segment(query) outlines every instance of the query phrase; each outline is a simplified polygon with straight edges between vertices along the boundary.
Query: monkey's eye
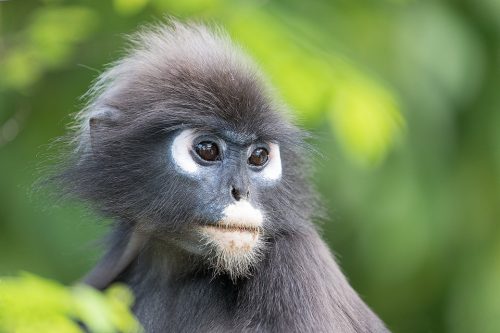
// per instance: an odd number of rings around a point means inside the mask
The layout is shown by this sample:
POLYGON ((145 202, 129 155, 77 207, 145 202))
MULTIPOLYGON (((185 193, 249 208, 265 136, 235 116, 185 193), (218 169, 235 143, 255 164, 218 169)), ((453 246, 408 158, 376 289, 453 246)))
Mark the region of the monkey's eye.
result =
POLYGON ((248 160, 248 163, 254 166, 261 166, 265 164, 268 160, 268 157, 269 153, 267 149, 263 148, 256 148, 251 154, 248 160))
POLYGON ((210 161, 215 161, 220 159, 219 149, 216 143, 214 142, 208 141, 204 141, 197 144, 196 144, 194 148, 196 152, 203 160, 210 161))

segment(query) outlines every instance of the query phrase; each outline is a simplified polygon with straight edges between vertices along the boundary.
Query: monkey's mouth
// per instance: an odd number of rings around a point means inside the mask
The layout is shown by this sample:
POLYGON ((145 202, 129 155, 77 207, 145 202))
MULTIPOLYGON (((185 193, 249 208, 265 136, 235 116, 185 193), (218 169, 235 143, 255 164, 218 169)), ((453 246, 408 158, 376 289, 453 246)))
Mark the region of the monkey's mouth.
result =
POLYGON ((255 247, 259 240, 259 237, 262 232, 261 227, 250 225, 240 225, 222 224, 218 224, 201 226, 200 231, 207 243, 214 245, 221 250, 232 252, 250 252, 255 247))
POLYGON ((219 224, 206 225, 201 228, 205 228, 217 230, 224 232, 243 232, 256 233, 260 233, 261 229, 261 227, 249 225, 233 225, 223 224, 219 223, 219 224))
POLYGON ((207 246, 227 257, 241 257, 252 253, 258 246, 261 242, 259 237, 262 233, 263 219, 263 214, 246 200, 241 200, 226 207, 223 212, 223 216, 216 224, 204 225, 200 227, 200 232, 203 240, 207 246))

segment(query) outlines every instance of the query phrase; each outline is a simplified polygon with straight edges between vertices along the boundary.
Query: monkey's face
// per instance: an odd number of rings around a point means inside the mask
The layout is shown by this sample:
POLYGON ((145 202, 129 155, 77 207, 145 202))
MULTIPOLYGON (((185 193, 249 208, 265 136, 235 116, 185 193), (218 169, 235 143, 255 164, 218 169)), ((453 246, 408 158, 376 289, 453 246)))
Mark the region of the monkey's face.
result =
POLYGON ((267 193, 281 180, 282 168, 279 143, 261 141, 254 136, 226 131, 215 133, 191 129, 177 131, 172 137, 167 153, 168 167, 172 167, 183 184, 181 191, 190 192, 195 197, 188 213, 191 223, 187 224, 177 242, 183 248, 201 255, 208 259, 215 269, 227 272, 238 277, 248 271, 248 267, 256 261, 263 246, 263 235, 267 212, 263 201, 267 193))
POLYGON ((74 157, 60 178, 71 193, 93 204, 100 212, 139 232, 187 251, 216 269, 235 277, 247 274, 260 255, 265 256, 267 241, 288 233, 300 232, 299 228, 308 227, 316 208, 313 204, 315 198, 308 181, 308 153, 304 141, 306 134, 293 125, 283 111, 287 108, 275 100, 255 66, 224 37, 211 33, 204 28, 174 28, 159 31, 155 38, 138 37, 142 45, 103 74, 92 91, 96 96, 78 118, 81 122, 74 157))

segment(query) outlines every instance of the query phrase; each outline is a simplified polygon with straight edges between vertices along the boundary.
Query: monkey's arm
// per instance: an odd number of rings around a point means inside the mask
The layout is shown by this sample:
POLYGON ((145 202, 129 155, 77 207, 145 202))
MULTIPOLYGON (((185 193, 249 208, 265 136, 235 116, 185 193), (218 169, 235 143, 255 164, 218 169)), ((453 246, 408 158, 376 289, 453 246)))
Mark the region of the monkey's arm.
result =
POLYGON ((146 236, 135 231, 131 231, 127 232, 123 231, 114 232, 122 234, 120 235, 113 234, 111 239, 117 240, 109 247, 107 252, 91 271, 82 279, 82 282, 98 289, 102 290, 109 286, 131 263, 138 255, 146 243, 146 236))

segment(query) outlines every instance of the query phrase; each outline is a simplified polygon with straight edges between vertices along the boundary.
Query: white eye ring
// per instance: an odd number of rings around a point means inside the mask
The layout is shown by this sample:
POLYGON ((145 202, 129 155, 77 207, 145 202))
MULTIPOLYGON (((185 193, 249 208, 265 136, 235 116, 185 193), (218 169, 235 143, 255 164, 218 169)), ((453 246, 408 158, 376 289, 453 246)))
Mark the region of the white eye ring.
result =
POLYGON ((195 135, 194 131, 191 129, 185 129, 180 132, 175 138, 172 143, 171 152, 172 158, 175 164, 183 171, 190 174, 196 174, 199 170, 199 165, 194 161, 190 152, 193 142, 195 135))
MULTIPOLYGON (((190 129, 183 130, 174 138, 171 149, 172 160, 179 169, 188 174, 195 174, 199 172, 200 166, 192 157, 191 152, 193 142, 196 136, 194 130, 190 129)), ((282 169, 279 144, 273 143, 269 143, 269 152, 268 161, 261 172, 262 177, 268 180, 274 181, 280 178, 282 174, 282 169)))
POLYGON ((274 143, 269 143, 269 148, 270 148, 267 165, 265 165, 262 171, 262 175, 265 179, 272 180, 276 180, 280 178, 282 174, 282 168, 280 154, 280 149, 278 144, 274 143))

